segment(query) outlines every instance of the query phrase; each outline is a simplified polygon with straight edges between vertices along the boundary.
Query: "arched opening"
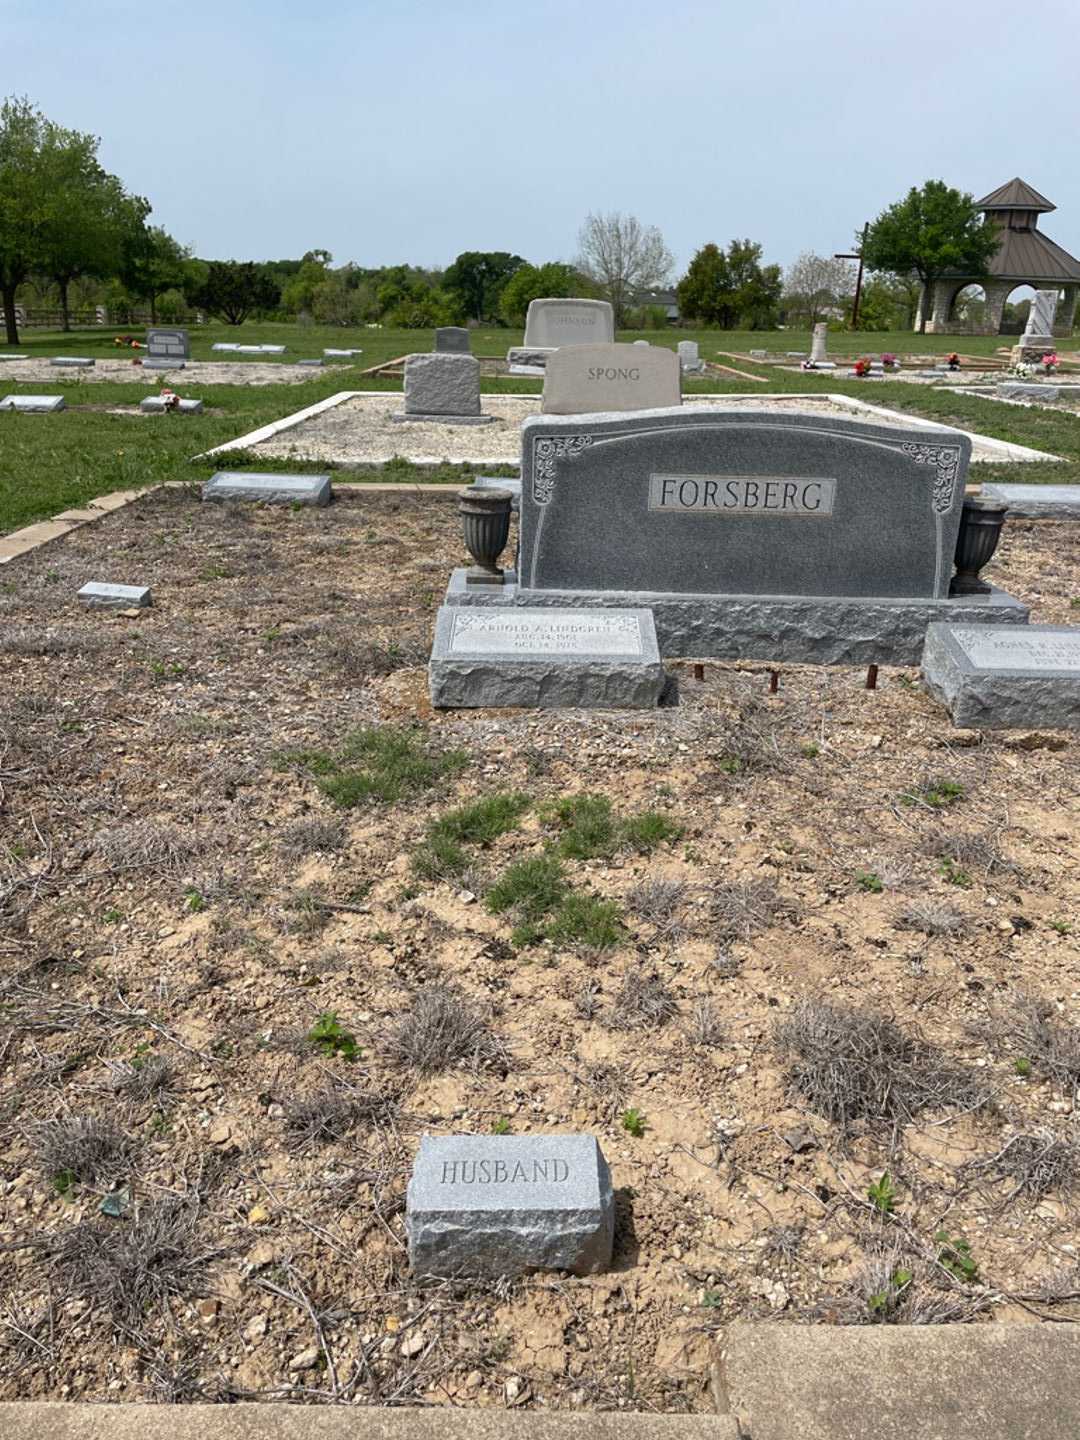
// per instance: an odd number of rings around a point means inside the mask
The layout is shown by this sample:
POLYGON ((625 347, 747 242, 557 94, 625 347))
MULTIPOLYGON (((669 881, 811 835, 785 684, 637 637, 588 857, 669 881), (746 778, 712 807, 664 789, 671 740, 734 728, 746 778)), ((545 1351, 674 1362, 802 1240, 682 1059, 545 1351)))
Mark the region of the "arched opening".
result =
POLYGON ((987 296, 983 286, 977 283, 970 283, 959 288, 954 295, 950 307, 949 319, 950 329, 956 333, 967 333, 972 334, 983 333, 986 321, 987 296))
POLYGON ((1004 335, 1021 335, 1024 331, 1031 302, 1036 289, 1029 284, 1021 284, 1014 287, 1005 297, 998 333, 1004 335))

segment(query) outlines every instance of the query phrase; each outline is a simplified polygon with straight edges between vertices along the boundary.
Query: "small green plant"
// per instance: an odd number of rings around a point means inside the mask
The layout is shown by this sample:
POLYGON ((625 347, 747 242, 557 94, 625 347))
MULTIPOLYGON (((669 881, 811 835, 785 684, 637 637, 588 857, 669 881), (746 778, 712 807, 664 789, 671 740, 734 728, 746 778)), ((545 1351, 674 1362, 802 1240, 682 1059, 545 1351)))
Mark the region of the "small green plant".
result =
POLYGON ((623 1129, 634 1138, 641 1138, 646 1133, 646 1116, 639 1110, 635 1108, 628 1108, 623 1112, 620 1122, 623 1129))
POLYGON ((1031 1076, 1033 1067, 1030 1059, 1024 1056, 1019 1056, 1014 1059, 1013 1065, 1015 1073, 1020 1077, 1025 1079, 1031 1076))
POLYGON ((528 796, 514 792, 496 792, 469 805, 451 811, 439 818, 431 828, 430 835, 442 837, 461 843, 489 845, 502 834, 517 827, 522 816, 531 803, 528 796))
POLYGON ((1050 920, 1050 928, 1060 935, 1064 936, 1072 933, 1072 927, 1069 922, 1062 920, 1050 920))
POLYGON ((349 808, 368 802, 396 804, 406 797, 434 787, 438 781, 460 770, 468 759, 462 751, 435 753, 427 748, 423 735, 418 730, 370 727, 355 731, 348 737, 337 755, 322 751, 291 752, 282 757, 285 764, 298 764, 314 777, 322 792, 341 808, 349 808))
POLYGON ((940 864, 940 873, 947 882, 964 889, 970 888, 973 883, 973 878, 956 860, 947 856, 940 864))
POLYGON ((107 924, 116 924, 123 920, 123 912, 115 907, 110 907, 103 912, 102 920, 107 924))
POLYGON ((863 890, 870 893, 881 893, 885 887, 878 873, 871 871, 855 871, 855 883, 863 890))
POLYGON ((618 944, 625 933, 618 904, 612 901, 605 901, 587 893, 570 893, 562 902, 543 932, 556 945, 581 945, 593 950, 609 949, 618 944))
POLYGON ((886 1216, 894 1212, 897 1195, 896 1189, 887 1170, 880 1178, 869 1186, 867 1193, 870 1200, 874 1207, 881 1215, 886 1216))
POLYGON ((804 743, 800 748, 803 756, 808 759, 813 759, 818 757, 820 753, 820 748, 818 744, 813 742, 804 743))
POLYGON ((621 827, 621 839, 627 847, 641 854, 649 854, 662 843, 679 839, 684 828, 661 812, 647 810, 624 821, 621 827))
POLYGON ((922 803, 933 809, 943 809, 963 798, 965 791, 962 783, 942 777, 929 780, 916 789, 902 794, 900 798, 903 803, 910 805, 922 803))
POLYGON ((873 1293, 868 1297, 867 1304, 872 1320, 883 1320, 895 1313, 913 1281, 913 1271, 898 1266, 889 1277, 887 1288, 873 1293))
POLYGON ((69 1199, 77 1184, 78 1178, 75 1172, 68 1167, 55 1173, 52 1178, 52 1186, 56 1193, 65 1200, 69 1199))
POLYGON ((561 862, 555 856, 544 855, 527 858, 510 865, 487 894, 487 907, 496 915, 512 909, 519 913, 524 921, 535 924, 558 907, 567 893, 568 885, 561 862))
POLYGON ((511 1123, 508 1117, 504 1116, 499 1116, 493 1123, 491 1127, 491 1133, 494 1135, 506 1135, 511 1133, 511 1123))
POLYGON ((723 1303, 723 1295, 721 1291, 706 1289, 702 1294, 701 1305, 707 1309, 717 1309, 721 1307, 723 1303))
POLYGON ((330 1011, 321 1013, 305 1038, 320 1053, 326 1056, 338 1056, 350 1062, 362 1057, 362 1052, 356 1043, 355 1036, 342 1026, 335 1012, 330 1011))
POLYGON ((467 868, 468 858, 462 847, 448 836, 431 834, 428 839, 413 852, 411 862, 414 873, 421 879, 430 882, 436 882, 460 874, 467 868))
POLYGON ((184 893, 184 901, 185 909, 192 913, 201 913, 206 907, 206 900, 202 893, 192 887, 188 887, 184 893))
POLYGON ((947 1230, 941 1230, 933 1237, 940 1247, 937 1259, 939 1264, 964 1283, 973 1284, 978 1281, 978 1266, 972 1254, 969 1242, 961 1236, 951 1237, 947 1230))
POLYGON ((603 795, 585 793, 566 797, 558 801, 545 812, 545 817, 554 820, 561 828, 562 833, 555 847, 558 853, 566 858, 583 859, 602 858, 613 853, 617 845, 617 830, 610 799, 603 795))
POLYGON ((1080 609, 1080 597, 1072 597, 1069 602, 1069 609, 1080 609))

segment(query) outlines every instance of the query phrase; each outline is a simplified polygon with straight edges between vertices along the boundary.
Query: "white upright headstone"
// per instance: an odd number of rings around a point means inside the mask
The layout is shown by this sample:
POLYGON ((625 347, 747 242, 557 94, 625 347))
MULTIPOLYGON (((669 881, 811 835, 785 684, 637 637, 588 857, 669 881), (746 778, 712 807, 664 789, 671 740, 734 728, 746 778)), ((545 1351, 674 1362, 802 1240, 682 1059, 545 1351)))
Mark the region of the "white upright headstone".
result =
POLYGON ((1034 294, 1028 313, 1024 334, 1025 339, 1029 337, 1050 338, 1053 333, 1053 327, 1058 299, 1058 292, 1054 290, 1038 290, 1034 294))
POLYGON ((827 360, 827 338, 828 328, 826 322, 818 322, 813 328, 811 353, 810 358, 813 364, 827 360))
POLYGON ((698 372, 704 368, 704 364, 699 355, 698 342, 685 340, 678 342, 678 356, 682 370, 690 372, 698 372))

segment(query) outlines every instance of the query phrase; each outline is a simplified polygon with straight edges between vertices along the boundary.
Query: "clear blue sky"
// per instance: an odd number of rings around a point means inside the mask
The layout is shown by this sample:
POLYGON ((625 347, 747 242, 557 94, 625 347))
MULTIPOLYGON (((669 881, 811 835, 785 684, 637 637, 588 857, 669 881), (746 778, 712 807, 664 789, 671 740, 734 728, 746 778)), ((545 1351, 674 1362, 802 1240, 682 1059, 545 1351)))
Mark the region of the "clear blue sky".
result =
POLYGON ((912 185, 934 176, 981 195, 1018 173, 1060 206, 1044 228, 1071 252, 1080 252, 1080 173, 1075 102, 1080 35, 1079 0, 902 0, 884 5, 861 0, 288 0, 0 0, 0 86, 33 99, 55 121, 100 135, 102 163, 154 204, 154 220, 207 258, 281 258, 325 246, 339 262, 445 264, 464 249, 505 249, 537 261, 574 256, 579 225, 589 210, 623 210, 660 227, 681 269, 701 243, 748 236, 763 243, 766 259, 786 264, 806 247, 825 253, 850 247, 855 229, 912 185))

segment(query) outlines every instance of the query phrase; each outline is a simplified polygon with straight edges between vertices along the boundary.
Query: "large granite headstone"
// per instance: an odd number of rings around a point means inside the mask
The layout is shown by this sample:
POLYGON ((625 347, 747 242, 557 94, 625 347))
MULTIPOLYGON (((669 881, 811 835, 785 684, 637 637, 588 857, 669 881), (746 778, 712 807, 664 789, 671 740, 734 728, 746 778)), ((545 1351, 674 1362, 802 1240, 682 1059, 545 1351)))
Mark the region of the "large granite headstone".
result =
POLYGON ((922 662, 924 680, 933 694, 947 707, 956 725, 968 728, 1030 728, 1039 727, 1080 729, 1080 627, 1033 625, 1019 627, 939 624, 928 627, 922 662))
POLYGON ((434 349, 435 353, 445 353, 470 354, 470 341, 468 329, 464 327, 452 326, 436 328, 434 349))
POLYGON ((599 1273, 611 1266, 614 1232, 614 1197, 609 1170, 596 1139, 589 1135, 466 1136, 423 1136, 407 1191, 406 1226, 413 1276, 505 1278, 538 1269, 567 1271, 579 1275, 599 1273))
POLYGON ((332 495, 330 475, 326 474, 308 475, 250 472, 218 472, 203 486, 202 499, 208 501, 252 501, 267 504, 307 505, 321 507, 329 505, 332 495))
POLYGON ((478 359, 471 355, 456 354, 418 353, 406 357, 404 380, 405 413, 393 417, 399 420, 437 420, 446 423, 484 424, 495 417, 481 415, 480 394, 480 367, 478 359))
POLYGON ((1010 517, 1049 519, 1080 519, 1080 484, 1060 485, 1035 485, 987 482, 982 485, 982 496, 1008 504, 1010 517))
POLYGON ((439 609, 429 669, 431 703, 438 708, 516 707, 545 708, 656 708, 667 682, 659 655, 652 615, 648 609, 600 610, 500 606, 470 608, 446 605, 439 609))
POLYGON ((614 311, 609 302, 583 299, 537 298, 528 307, 523 345, 509 349, 508 360, 512 370, 542 371, 552 350, 569 345, 614 343, 614 311))
POLYGON ((681 405, 680 369, 678 357, 670 349, 658 347, 640 348, 635 344, 569 346, 558 349, 551 355, 545 367, 542 412, 554 414, 628 411, 681 405))
POLYGON ((152 328, 147 330, 146 347, 146 359, 158 361, 182 361, 190 358, 190 344, 188 331, 183 328, 152 328))

